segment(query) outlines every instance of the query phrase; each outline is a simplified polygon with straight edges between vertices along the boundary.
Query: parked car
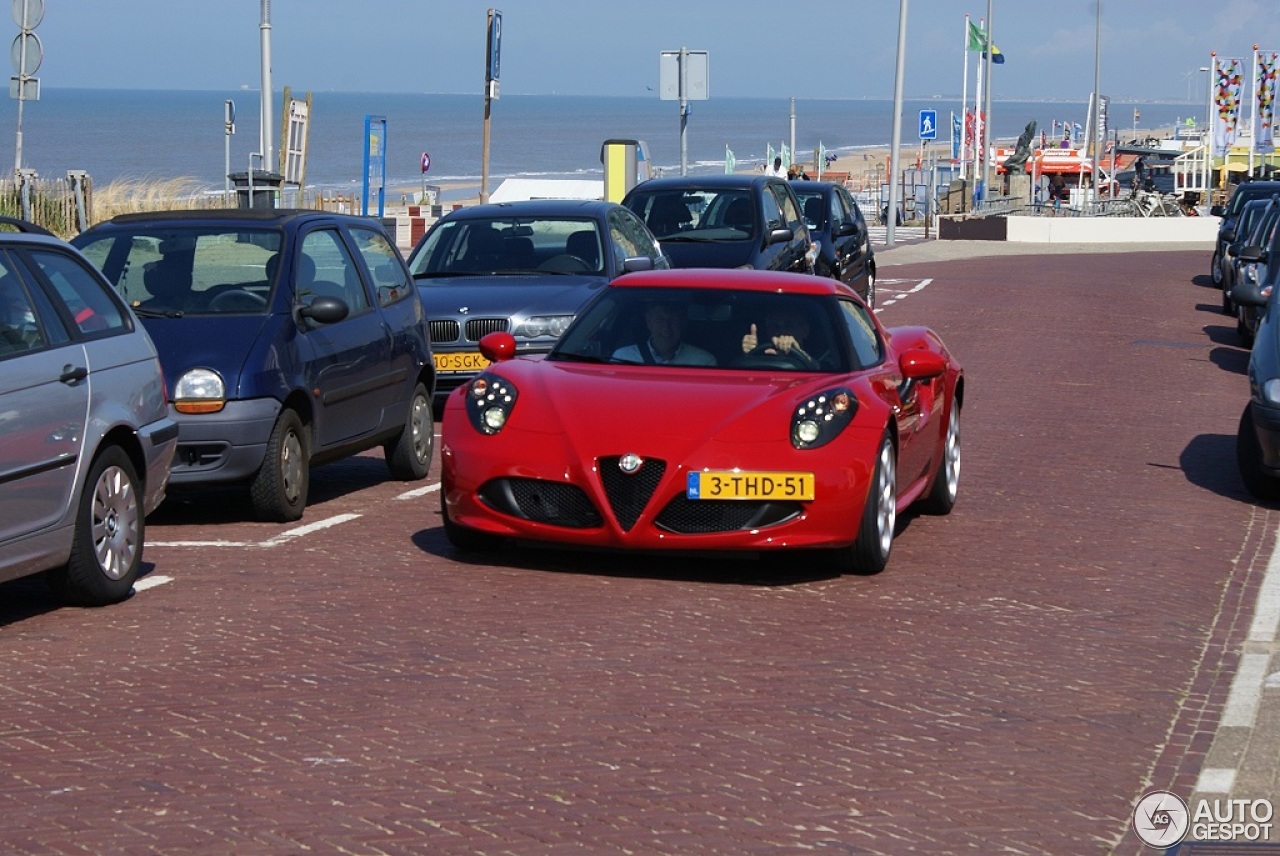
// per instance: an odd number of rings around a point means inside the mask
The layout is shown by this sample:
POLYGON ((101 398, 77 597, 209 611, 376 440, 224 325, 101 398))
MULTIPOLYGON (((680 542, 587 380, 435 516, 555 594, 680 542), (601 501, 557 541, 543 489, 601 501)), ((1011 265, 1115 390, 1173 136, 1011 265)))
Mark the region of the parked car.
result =
POLYGON ((69 604, 101 605, 127 598, 141 569, 146 517, 163 500, 179 431, 168 413, 164 382, 156 350, 147 333, 99 272, 78 251, 41 228, 10 218, 0 218, 10 231, 0 232, 0 421, 4 439, 0 446, 0 582, 43 573, 53 592, 69 604))
POLYGON ((1244 205, 1248 200, 1268 197, 1280 191, 1280 181, 1250 181, 1236 186, 1226 205, 1215 205, 1210 208, 1210 215, 1221 218, 1219 230, 1211 262, 1210 274, 1214 285, 1221 288, 1226 256, 1226 246, 1231 242, 1226 239, 1226 234, 1235 228, 1236 219, 1244 205))
POLYGON ((1270 197, 1253 199, 1245 203, 1233 227, 1223 233, 1223 238, 1226 243, 1225 255, 1222 265, 1222 310, 1224 314, 1235 315, 1236 308, 1230 297, 1231 290, 1237 279, 1239 272, 1237 255, 1241 248, 1247 244, 1249 238, 1264 220, 1267 211, 1271 206, 1270 197))
POLYGON ((1237 318, 1237 333, 1245 347, 1252 347, 1261 313, 1261 307, 1237 303, 1234 299, 1235 288, 1246 284, 1258 287, 1262 297, 1267 296, 1280 273, 1280 265, 1269 266, 1268 261, 1280 251, 1276 246, 1276 236, 1280 222, 1280 195, 1274 195, 1269 200, 1262 217, 1233 257, 1231 280, 1233 284, 1228 293, 1237 318))
POLYGON ((73 242, 102 270, 124 300, 132 306, 156 344, 167 379, 172 414, 180 429, 171 482, 174 490, 226 484, 246 484, 255 514, 262 520, 299 520, 307 503, 310 467, 381 445, 393 477, 410 481, 426 477, 433 446, 432 396, 435 382, 424 307, 401 256, 377 220, 313 211, 226 209, 125 214, 87 229, 73 242))
POLYGON ((916 501, 938 513, 948 513, 956 500, 960 465, 960 416, 964 386, 962 368, 935 333, 921 326, 886 330, 851 289, 832 279, 777 272, 678 269, 624 275, 586 305, 549 355, 518 358, 510 333, 489 334, 479 347, 494 364, 448 398, 442 425, 442 505, 446 537, 460 549, 491 549, 509 538, 604 550, 769 552, 782 549, 822 548, 836 571, 878 572, 888 561, 897 514, 916 501), (636 345, 656 339, 655 324, 682 337, 687 357, 659 364, 636 345))
POLYGON ((854 289, 869 307, 875 307, 875 260, 866 222, 859 205, 842 185, 830 182, 812 181, 795 181, 792 186, 802 207, 802 212, 812 240, 818 245, 814 273, 840 280, 854 289))
POLYGON ((620 204, 599 201, 537 200, 465 207, 452 212, 436 222, 413 249, 408 264, 428 312, 437 380, 437 395, 442 396, 473 378, 489 363, 480 353, 476 342, 488 333, 505 329, 515 337, 518 353, 547 353, 582 304, 610 280, 625 272, 670 267, 668 260, 644 223, 620 204))
POLYGON ((786 179, 758 174, 736 174, 728 175, 692 176, 650 179, 634 186, 625 196, 622 204, 642 218, 676 268, 700 267, 745 268, 813 273, 813 264, 809 254, 811 240, 791 184, 786 179))

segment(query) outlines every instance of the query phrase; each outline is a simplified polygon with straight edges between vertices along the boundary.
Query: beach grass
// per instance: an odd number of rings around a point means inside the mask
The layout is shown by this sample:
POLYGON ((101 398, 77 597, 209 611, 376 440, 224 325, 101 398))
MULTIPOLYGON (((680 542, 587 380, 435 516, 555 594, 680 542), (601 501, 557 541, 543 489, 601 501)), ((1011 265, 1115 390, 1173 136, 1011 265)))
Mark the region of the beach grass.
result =
POLYGON ((189 210, 226 207, 222 195, 207 193, 205 183, 189 176, 165 179, 138 179, 118 180, 93 189, 90 218, 91 223, 104 221, 121 214, 163 210, 189 210))

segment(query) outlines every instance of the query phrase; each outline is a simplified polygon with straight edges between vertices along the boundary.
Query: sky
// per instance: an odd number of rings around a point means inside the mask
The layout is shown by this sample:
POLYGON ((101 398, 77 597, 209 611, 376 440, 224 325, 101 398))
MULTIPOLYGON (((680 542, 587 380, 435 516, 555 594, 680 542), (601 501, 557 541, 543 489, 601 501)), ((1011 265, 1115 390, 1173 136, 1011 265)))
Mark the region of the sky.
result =
MULTIPOLYGON (((708 52, 708 96, 893 99, 901 3, 907 6, 904 97, 959 96, 964 80, 964 18, 985 18, 988 0, 839 0, 794 4, 745 0, 488 0, 268 0, 273 90, 482 94, 484 83, 486 10, 495 6, 502 14, 500 93, 658 96, 660 53, 684 48, 708 52)), ((1101 91, 1115 100, 1205 102, 1211 50, 1221 57, 1250 57, 1255 43, 1265 51, 1280 51, 1280 20, 1272 0, 991 0, 993 41, 1007 59, 993 77, 993 99, 1087 101, 1099 56, 1101 91), (1101 27, 1094 26, 1100 1, 1101 27)), ((42 87, 222 90, 260 87, 262 0, 28 0, 45 11, 35 30, 44 54, 36 75, 42 87)), ((969 62, 970 92, 976 62, 969 62)))

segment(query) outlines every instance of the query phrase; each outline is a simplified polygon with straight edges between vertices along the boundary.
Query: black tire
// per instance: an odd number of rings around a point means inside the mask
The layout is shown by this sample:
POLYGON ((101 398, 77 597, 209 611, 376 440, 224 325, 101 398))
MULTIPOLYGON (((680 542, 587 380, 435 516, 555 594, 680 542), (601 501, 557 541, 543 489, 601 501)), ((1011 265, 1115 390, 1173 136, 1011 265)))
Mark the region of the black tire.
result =
POLYGON ((299 416, 292 409, 285 409, 279 417, 271 433, 262 465, 249 487, 255 514, 260 520, 274 522, 291 522, 301 518, 306 506, 309 483, 309 438, 299 416))
POLYGON ((1251 311, 1249 307, 1239 306, 1237 309, 1237 333, 1243 346, 1248 348, 1252 348, 1255 338, 1255 333, 1247 323, 1246 314, 1251 311))
POLYGON ((1263 456, 1253 421, 1252 410, 1252 402, 1244 410, 1240 419, 1237 436, 1237 463, 1240 475, 1248 491, 1258 499, 1266 501, 1280 500, 1280 478, 1269 475, 1263 471, 1263 456))
POLYGON ((891 438, 885 434, 880 444, 867 497, 864 504, 856 539, 848 549, 836 553, 836 566, 841 573, 872 575, 883 570, 889 558, 896 521, 896 453, 891 438))
POLYGON ((46 575, 50 588, 64 602, 77 605, 98 606, 120 601, 129 595, 140 570, 145 532, 144 511, 142 505, 143 488, 132 461, 122 448, 111 446, 103 449, 92 463, 79 501, 70 556, 67 565, 46 575))
POLYGON ((1221 268, 1221 264, 1222 258, 1219 249, 1215 249, 1211 262, 1210 276, 1212 281, 1215 286, 1221 287, 1223 276, 1221 268))
POLYGON ((943 443, 943 457, 930 492, 922 503, 922 508, 930 514, 945 515, 951 512, 957 499, 961 459, 960 404, 953 399, 943 443))
POLYGON ((394 478, 403 481, 414 481, 426 478, 430 465, 434 442, 434 424, 432 403, 424 385, 419 383, 414 390, 409 406, 405 424, 396 440, 384 446, 384 455, 390 472, 394 478))
POLYGON ((502 538, 472 529, 455 523, 450 519, 447 506, 442 493, 441 510, 446 537, 455 548, 465 552, 489 553, 499 550, 504 542, 502 538))

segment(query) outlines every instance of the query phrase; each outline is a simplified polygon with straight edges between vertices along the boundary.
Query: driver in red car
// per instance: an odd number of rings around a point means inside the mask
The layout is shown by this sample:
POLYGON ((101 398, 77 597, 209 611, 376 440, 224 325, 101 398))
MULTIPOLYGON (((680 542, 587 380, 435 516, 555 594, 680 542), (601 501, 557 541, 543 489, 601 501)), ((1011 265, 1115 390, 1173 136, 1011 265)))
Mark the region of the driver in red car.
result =
POLYGON ((742 352, 748 354, 758 350, 766 354, 786 354, 795 353, 811 363, 812 359, 803 348, 803 341, 809 336, 811 329, 807 314, 796 307, 783 307, 764 322, 765 337, 762 343, 759 337, 756 324, 750 324, 750 330, 742 338, 742 352))

